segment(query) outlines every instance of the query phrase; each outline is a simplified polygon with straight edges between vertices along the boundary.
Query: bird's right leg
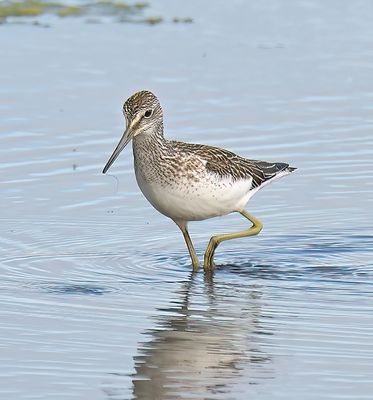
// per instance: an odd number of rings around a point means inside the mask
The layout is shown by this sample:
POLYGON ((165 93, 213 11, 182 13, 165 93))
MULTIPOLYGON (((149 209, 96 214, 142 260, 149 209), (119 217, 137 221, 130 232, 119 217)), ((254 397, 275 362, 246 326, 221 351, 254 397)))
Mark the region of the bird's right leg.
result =
POLYGON ((183 234, 192 262, 193 272, 197 272, 199 268, 199 260, 194 248, 193 244, 188 231, 187 227, 187 223, 183 221, 182 222, 178 222, 174 221, 179 227, 183 234))
POLYGON ((236 210, 238 212, 252 223, 252 226, 246 230, 228 234, 224 234, 213 236, 210 240, 204 256, 204 267, 205 271, 211 271, 214 266, 213 259, 215 251, 217 247, 222 241, 229 240, 242 237, 256 235, 262 230, 263 226, 261 222, 250 214, 243 210, 236 210))

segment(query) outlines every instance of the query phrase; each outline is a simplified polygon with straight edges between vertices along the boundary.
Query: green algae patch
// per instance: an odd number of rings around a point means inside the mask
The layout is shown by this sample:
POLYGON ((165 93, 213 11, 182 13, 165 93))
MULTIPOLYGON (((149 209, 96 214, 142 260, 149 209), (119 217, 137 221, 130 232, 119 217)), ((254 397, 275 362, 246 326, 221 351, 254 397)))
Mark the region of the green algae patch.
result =
MULTIPOLYGON (((73 17, 86 16, 90 22, 94 18, 98 18, 101 16, 107 16, 115 18, 118 22, 156 25, 165 21, 161 16, 144 16, 144 10, 150 5, 146 2, 142 2, 128 3, 124 1, 102 0, 95 1, 81 5, 74 5, 56 1, 26 0, 20 0, 16 1, 8 0, 0 0, 0 24, 7 22, 8 17, 16 18, 19 17, 34 17, 47 14, 52 15, 56 15, 62 18, 73 17)), ((172 22, 183 23, 193 22, 191 18, 174 18, 172 22)))
POLYGON ((76 5, 66 4, 62 2, 46 2, 38 0, 22 0, 18 1, 0 1, 0 18, 4 19, 8 17, 30 17, 39 16, 47 13, 57 15, 61 17, 78 16, 87 14, 92 15, 98 15, 102 14, 114 16, 121 16, 129 14, 139 14, 144 8, 148 7, 148 3, 136 3, 132 4, 124 2, 118 2, 107 0, 101 0, 83 5, 76 5))
POLYGON ((25 1, 13 3, 0 3, 0 18, 4 19, 8 17, 33 16, 37 16, 42 15, 45 11, 45 5, 42 3, 37 1, 25 0, 25 1))
POLYGON ((143 22, 151 25, 155 25, 160 23, 163 22, 163 18, 159 17, 147 17, 149 18, 145 18, 142 20, 138 22, 143 22))
POLYGON ((131 10, 132 7, 127 3, 120 2, 116 3, 106 2, 100 2, 104 4, 106 3, 109 7, 111 7, 117 10, 127 10, 127 11, 131 10))
POLYGON ((57 12, 57 15, 61 17, 78 16, 82 15, 84 12, 84 11, 83 7, 77 6, 63 6, 59 8, 57 12))
POLYGON ((138 2, 140 3, 136 3, 135 2, 134 7, 138 9, 143 9, 150 6, 148 5, 150 4, 143 2, 145 3, 138 2))

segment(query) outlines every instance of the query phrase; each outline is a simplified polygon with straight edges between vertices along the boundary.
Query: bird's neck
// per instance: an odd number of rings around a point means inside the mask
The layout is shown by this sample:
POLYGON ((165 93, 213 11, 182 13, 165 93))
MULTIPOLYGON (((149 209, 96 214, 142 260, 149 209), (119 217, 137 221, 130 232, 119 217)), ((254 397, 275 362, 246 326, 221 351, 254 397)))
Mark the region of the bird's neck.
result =
POLYGON ((134 157, 136 158, 140 156, 143 158, 149 157, 156 156, 163 152, 168 145, 168 141, 164 138, 163 133, 163 124, 161 122, 153 126, 151 130, 146 131, 139 134, 133 139, 133 147, 134 157))

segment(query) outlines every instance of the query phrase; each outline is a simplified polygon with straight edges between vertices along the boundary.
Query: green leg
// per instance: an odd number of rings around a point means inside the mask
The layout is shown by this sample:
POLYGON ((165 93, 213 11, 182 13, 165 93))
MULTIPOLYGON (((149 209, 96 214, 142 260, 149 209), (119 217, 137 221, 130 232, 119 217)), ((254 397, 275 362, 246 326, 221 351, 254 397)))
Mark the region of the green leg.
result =
POLYGON ((175 221, 177 225, 178 225, 182 232, 189 252, 192 262, 193 272, 197 272, 199 268, 199 260, 196 253, 191 239, 187 228, 187 223, 185 222, 177 222, 175 221))
POLYGON ((204 267, 205 271, 212 270, 214 266, 213 259, 215 251, 217 247, 222 241, 249 236, 256 235, 262 230, 263 226, 261 222, 257 219, 248 213, 244 210, 238 212, 250 221, 254 224, 249 228, 250 229, 229 234, 224 234, 213 236, 210 240, 204 256, 204 267))

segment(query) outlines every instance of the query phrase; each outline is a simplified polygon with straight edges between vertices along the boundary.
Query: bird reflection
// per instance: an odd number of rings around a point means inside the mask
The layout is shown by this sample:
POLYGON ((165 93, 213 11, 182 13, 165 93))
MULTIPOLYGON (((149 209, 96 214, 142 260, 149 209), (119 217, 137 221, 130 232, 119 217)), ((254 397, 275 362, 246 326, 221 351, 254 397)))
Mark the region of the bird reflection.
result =
POLYGON ((259 289, 249 285, 245 286, 225 283, 215 284, 213 274, 205 275, 204 284, 198 281, 198 277, 193 274, 180 291, 180 300, 170 308, 161 310, 155 328, 147 332, 151 340, 139 345, 139 355, 135 357, 135 373, 132 378, 133 386, 133 398, 139 400, 154 399, 205 398, 231 391, 231 385, 242 378, 245 385, 259 383, 260 379, 271 377, 271 358, 261 351, 258 338, 261 332, 259 319, 261 314, 260 301, 261 293, 259 289))

